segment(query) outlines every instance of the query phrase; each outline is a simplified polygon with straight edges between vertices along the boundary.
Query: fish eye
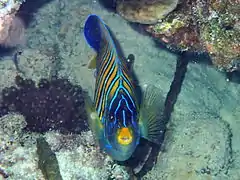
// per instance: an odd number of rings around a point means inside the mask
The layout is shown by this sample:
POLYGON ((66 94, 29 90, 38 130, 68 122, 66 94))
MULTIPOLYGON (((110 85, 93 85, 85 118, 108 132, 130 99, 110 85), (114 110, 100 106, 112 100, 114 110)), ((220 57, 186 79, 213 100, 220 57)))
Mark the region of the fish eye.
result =
POLYGON ((112 115, 110 115, 109 118, 110 121, 113 121, 114 120, 114 116, 112 115))

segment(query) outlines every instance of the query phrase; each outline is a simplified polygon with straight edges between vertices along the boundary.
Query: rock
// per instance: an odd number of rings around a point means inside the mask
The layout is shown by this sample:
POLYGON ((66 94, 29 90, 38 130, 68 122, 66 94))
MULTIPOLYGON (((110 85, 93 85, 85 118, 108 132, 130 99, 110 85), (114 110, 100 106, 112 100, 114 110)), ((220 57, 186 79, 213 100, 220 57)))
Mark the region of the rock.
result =
POLYGON ((124 18, 129 21, 133 22, 137 22, 143 24, 153 24, 164 18, 165 16, 176 8, 178 1, 179 0, 137 0, 121 1, 121 0, 117 2, 117 12, 124 18))
POLYGON ((150 180, 154 177, 159 177, 159 179, 170 180, 178 179, 179 180, 184 180, 188 179, 191 180, 210 179, 222 172, 226 172, 228 170, 231 158, 231 134, 229 130, 229 126, 220 118, 208 113, 191 113, 182 115, 174 115, 167 135, 165 148, 166 152, 159 155, 158 160, 159 163, 142 179, 146 180, 150 180))

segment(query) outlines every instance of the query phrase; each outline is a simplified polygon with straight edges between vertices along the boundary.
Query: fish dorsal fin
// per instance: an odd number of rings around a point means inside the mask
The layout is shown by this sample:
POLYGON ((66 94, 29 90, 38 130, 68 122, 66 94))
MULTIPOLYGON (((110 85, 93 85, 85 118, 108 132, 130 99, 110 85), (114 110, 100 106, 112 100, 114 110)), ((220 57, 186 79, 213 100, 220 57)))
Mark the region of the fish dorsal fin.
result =
POLYGON ((88 43, 95 51, 99 53, 101 51, 102 47, 106 45, 106 43, 109 43, 111 47, 109 48, 115 48, 115 47, 111 34, 110 30, 103 20, 98 16, 94 14, 90 14, 92 15, 89 15, 85 23, 84 28, 84 34, 85 38, 88 43))
POLYGON ((88 43, 95 51, 99 52, 100 48, 100 46, 102 38, 102 31, 100 27, 101 19, 96 15, 93 14, 89 15, 85 23, 84 28, 84 34, 85 38, 88 43))
POLYGON ((108 54, 115 54, 111 56, 117 57, 115 56, 117 56, 116 46, 115 48, 115 43, 112 36, 113 36, 109 28, 105 23, 99 16, 95 15, 91 14, 93 15, 89 15, 86 21, 84 28, 84 35, 87 42, 90 47, 92 47, 96 53, 91 59, 88 65, 88 69, 93 69, 97 68, 98 64, 101 64, 101 61, 106 58, 103 58, 105 53, 108 54))
POLYGON ((140 128, 141 136, 151 142, 158 144, 160 143, 160 138, 163 132, 163 127, 164 124, 162 119, 161 118, 161 114, 163 111, 164 103, 164 99, 162 96, 161 90, 158 88, 152 85, 148 85, 146 89, 143 94, 143 97, 142 102, 140 108, 139 124, 140 128))

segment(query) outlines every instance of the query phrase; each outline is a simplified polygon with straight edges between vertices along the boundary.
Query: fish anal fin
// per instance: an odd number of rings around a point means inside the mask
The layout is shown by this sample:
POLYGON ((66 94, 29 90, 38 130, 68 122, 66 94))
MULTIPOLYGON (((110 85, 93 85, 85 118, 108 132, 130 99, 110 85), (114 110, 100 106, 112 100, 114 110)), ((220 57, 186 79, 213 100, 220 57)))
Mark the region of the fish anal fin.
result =
POLYGON ((141 136, 149 141, 157 144, 161 143, 160 141, 165 129, 165 125, 161 116, 163 111, 164 103, 164 98, 162 97, 162 93, 160 89, 152 85, 148 85, 146 89, 143 94, 143 97, 140 109, 139 126, 140 126, 141 136))

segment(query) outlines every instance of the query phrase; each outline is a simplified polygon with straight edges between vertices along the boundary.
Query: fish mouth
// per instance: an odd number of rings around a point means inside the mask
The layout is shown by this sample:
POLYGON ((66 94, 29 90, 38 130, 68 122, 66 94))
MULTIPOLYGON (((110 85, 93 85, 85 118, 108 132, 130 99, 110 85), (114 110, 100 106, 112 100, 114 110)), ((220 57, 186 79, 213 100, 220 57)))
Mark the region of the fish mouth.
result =
POLYGON ((125 146, 129 145, 133 142, 133 138, 132 131, 128 128, 124 128, 126 127, 119 129, 117 133, 118 134, 117 137, 117 142, 122 145, 125 146))

